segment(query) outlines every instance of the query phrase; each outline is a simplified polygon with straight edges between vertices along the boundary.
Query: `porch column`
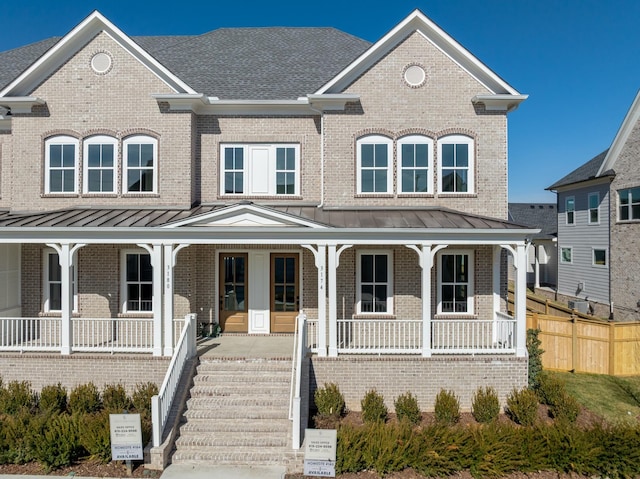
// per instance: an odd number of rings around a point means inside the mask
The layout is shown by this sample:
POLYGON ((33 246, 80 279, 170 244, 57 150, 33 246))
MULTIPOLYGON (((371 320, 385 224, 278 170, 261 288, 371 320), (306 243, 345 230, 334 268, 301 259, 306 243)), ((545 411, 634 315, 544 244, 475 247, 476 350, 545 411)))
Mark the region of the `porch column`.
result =
MULTIPOLYGON (((174 269, 176 262, 177 253, 182 249, 189 245, 185 244, 178 245, 163 245, 164 280, 163 283, 164 295, 164 342, 163 355, 170 357, 173 355, 174 343, 176 338, 174 338, 174 327, 173 323, 174 317, 174 269)), ((194 328, 197 326, 194 324, 194 328)))
POLYGON ((535 256, 534 273, 535 278, 534 281, 534 288, 540 288, 540 245, 534 244, 533 243, 528 246, 534 248, 534 258, 535 256))
POLYGON ((327 314, 326 301, 327 303, 325 274, 326 266, 326 254, 327 246, 319 244, 316 249, 311 245, 300 245, 313 253, 317 270, 317 276, 318 286, 317 284, 318 320, 317 326, 318 342, 317 346, 318 352, 318 356, 323 357, 327 357, 327 314))
POLYGON ((501 254, 502 248, 497 245, 493 247, 493 270, 492 274, 493 286, 493 304, 494 320, 496 317, 496 312, 501 311, 501 284, 502 286, 501 277, 501 254))
POLYGON ((61 354, 68 355, 72 352, 73 336, 72 318, 74 302, 73 272, 75 252, 86 244, 77 244, 63 243, 61 244, 48 244, 48 246, 56 250, 61 271, 61 354))
POLYGON ((527 353, 526 346, 526 291, 527 249, 525 244, 518 244, 516 247, 516 252, 514 260, 516 267, 515 300, 516 336, 516 356, 521 357, 525 357, 527 353))
POLYGON ((162 324, 162 318, 163 314, 162 307, 163 277, 162 262, 162 244, 156 244, 150 245, 146 244, 139 244, 137 245, 149 252, 151 265, 153 270, 153 296, 152 300, 153 318, 153 356, 162 356, 162 341, 163 337, 162 324))
POLYGON ((328 327, 329 331, 329 344, 328 355, 331 357, 337 357, 337 276, 338 258, 335 244, 328 245, 328 275, 329 319, 329 323, 328 327))

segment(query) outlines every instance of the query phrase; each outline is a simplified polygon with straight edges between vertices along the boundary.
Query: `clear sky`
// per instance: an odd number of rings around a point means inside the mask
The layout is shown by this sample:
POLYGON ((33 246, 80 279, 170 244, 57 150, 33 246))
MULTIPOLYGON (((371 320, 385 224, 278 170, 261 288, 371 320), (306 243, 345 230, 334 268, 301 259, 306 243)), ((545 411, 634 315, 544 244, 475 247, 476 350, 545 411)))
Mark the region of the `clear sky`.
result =
POLYGON ((555 194, 545 191, 546 187, 609 147, 640 86, 640 0, 399 0, 383 1, 326 0, 319 2, 266 0, 210 1, 86 0, 24 0, 4 3, 1 8, 0 52, 53 36, 65 35, 95 8, 129 35, 199 34, 221 27, 276 26, 332 26, 374 43, 416 8, 420 10, 520 92, 531 95, 509 118, 509 200, 513 202, 555 202, 555 194))

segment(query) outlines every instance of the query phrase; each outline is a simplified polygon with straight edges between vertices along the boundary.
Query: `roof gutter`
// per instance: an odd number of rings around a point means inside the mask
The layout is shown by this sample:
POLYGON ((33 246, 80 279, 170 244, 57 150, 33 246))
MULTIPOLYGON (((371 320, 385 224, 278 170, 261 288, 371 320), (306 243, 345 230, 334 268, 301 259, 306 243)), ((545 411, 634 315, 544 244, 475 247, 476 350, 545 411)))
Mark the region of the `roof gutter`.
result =
POLYGON ((510 112, 518 108, 519 105, 528 98, 528 95, 518 94, 519 95, 505 94, 495 94, 493 95, 476 95, 471 100, 473 104, 483 104, 486 111, 495 111, 510 112))

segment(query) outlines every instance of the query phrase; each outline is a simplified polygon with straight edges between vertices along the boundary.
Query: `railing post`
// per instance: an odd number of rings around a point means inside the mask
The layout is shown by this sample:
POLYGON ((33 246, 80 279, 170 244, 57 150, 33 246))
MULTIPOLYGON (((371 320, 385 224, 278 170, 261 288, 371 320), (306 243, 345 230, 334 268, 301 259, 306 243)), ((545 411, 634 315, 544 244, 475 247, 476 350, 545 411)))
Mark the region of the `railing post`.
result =
POLYGON ((157 447, 161 444, 162 436, 162 424, 160 403, 160 399, 158 395, 154 395, 151 399, 152 430, 153 447, 157 447))
POLYGON ((188 359, 195 357, 197 353, 197 313, 191 313, 185 316, 185 320, 189 329, 188 342, 188 359))

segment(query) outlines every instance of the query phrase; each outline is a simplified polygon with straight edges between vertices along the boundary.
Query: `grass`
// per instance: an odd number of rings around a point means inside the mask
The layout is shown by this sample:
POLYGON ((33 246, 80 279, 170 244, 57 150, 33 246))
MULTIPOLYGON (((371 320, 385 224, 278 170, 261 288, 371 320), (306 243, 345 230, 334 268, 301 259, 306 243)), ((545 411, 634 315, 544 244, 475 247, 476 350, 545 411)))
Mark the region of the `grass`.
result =
POLYGON ((566 383, 567 391, 577 399, 579 403, 596 414, 613 424, 631 421, 637 423, 640 412, 640 376, 626 377, 617 377, 606 375, 597 375, 593 374, 554 372, 553 374, 561 378, 566 383))

